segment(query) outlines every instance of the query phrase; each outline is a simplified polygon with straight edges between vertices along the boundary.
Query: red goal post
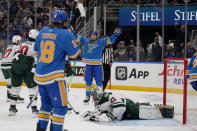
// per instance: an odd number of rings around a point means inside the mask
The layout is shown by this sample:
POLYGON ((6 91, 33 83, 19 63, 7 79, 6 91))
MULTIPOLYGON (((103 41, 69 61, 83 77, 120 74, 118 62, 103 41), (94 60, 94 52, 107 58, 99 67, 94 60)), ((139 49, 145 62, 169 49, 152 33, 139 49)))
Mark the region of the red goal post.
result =
POLYGON ((187 59, 183 58, 167 58, 165 59, 164 60, 164 72, 163 87, 163 104, 166 105, 166 101, 167 85, 167 68, 168 62, 176 61, 180 62, 184 62, 184 73, 183 78, 184 76, 183 93, 183 122, 181 123, 186 124, 187 112, 187 79, 185 77, 186 70, 188 62, 187 59))

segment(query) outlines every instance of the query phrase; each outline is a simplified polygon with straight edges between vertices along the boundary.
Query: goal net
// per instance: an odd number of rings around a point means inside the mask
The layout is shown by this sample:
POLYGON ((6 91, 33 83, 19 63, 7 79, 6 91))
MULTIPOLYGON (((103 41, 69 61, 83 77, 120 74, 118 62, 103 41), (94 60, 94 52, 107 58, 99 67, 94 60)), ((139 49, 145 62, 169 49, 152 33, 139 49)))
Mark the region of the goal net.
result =
POLYGON ((185 74, 188 62, 188 60, 183 58, 168 58, 164 60, 164 74, 163 93, 163 104, 172 105, 174 105, 175 109, 174 108, 175 113, 174 118, 175 120, 184 124, 186 124, 197 125, 197 93, 191 86, 189 82, 189 80, 185 79, 185 74))

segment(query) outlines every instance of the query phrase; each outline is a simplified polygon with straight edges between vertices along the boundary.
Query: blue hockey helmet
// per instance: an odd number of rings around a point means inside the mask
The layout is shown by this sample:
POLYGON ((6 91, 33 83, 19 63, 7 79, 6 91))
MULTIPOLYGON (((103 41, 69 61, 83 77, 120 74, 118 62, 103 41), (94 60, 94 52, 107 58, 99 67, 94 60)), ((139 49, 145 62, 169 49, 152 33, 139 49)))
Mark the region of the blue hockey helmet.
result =
POLYGON ((93 31, 90 32, 90 37, 92 35, 96 35, 97 37, 98 33, 99 32, 93 31))
POLYGON ((52 22, 59 23, 63 22, 63 21, 68 19, 69 18, 67 14, 68 13, 66 13, 62 10, 57 10, 53 12, 52 17, 52 22))

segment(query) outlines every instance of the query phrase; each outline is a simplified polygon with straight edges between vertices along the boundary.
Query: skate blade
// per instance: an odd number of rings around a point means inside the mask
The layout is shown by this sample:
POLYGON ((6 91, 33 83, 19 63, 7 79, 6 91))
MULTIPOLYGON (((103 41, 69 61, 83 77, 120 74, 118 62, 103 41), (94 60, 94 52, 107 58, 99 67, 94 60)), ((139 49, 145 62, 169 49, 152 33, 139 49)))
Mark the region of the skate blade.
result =
POLYGON ((68 114, 72 114, 72 110, 68 110, 67 113, 68 114))
POLYGON ((89 105, 89 102, 84 102, 84 105, 89 105))
POLYGON ((24 101, 17 101, 17 103, 24 103, 24 101))
POLYGON ((37 118, 38 116, 38 114, 36 113, 32 113, 33 118, 37 118))
POLYGON ((8 116, 15 116, 16 114, 16 112, 9 112, 8 116))

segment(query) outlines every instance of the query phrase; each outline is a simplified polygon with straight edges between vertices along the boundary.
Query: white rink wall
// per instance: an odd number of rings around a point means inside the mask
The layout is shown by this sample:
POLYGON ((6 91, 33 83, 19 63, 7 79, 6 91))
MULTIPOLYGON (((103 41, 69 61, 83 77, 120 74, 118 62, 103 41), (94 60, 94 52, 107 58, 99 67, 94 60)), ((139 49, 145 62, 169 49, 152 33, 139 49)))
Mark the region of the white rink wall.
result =
MULTIPOLYGON (((114 89, 129 90, 144 91, 161 92, 163 91, 163 63, 161 62, 114 62, 111 69, 111 84, 109 84, 108 88, 114 89)), ((167 71, 168 77, 168 88, 173 92, 180 93, 183 88, 183 69, 182 64, 169 64, 167 71)), ((72 84, 71 87, 85 88, 85 83, 84 79, 83 74, 85 70, 85 64, 80 61, 76 61, 76 74, 72 80, 72 84)), ((0 73, 0 85, 5 85, 5 80, 2 73, 0 73)), ((68 84, 70 78, 66 78, 68 84)), ((71 64, 73 65, 74 62, 72 60, 71 64)))

